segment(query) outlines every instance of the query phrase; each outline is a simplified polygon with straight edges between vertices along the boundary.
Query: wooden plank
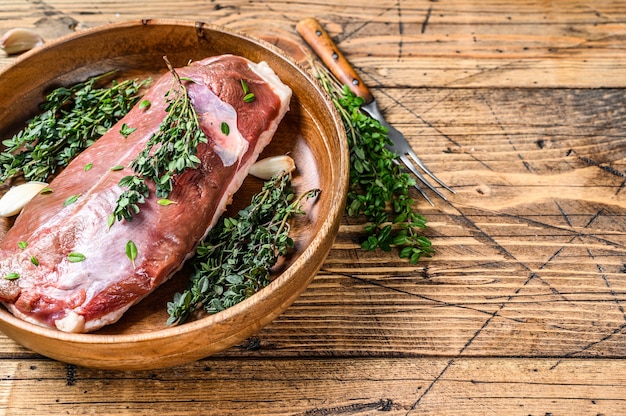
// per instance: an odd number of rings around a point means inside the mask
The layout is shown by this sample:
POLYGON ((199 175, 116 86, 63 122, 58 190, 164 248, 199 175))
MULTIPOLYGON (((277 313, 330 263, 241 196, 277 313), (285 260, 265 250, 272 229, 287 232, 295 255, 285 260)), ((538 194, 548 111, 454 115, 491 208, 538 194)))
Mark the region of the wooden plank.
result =
POLYGON ((177 368, 146 372, 121 372, 89 370, 41 360, 0 361, 0 404, 10 415, 55 414, 166 414, 189 415, 193 414, 308 415, 373 415, 382 413, 393 415, 432 415, 485 414, 529 415, 564 414, 619 414, 625 406, 626 380, 623 372, 624 360, 614 360, 533 359, 416 358, 412 359, 395 359, 207 360, 177 368))
MULTIPOLYGON (((179 1, 175 10, 171 10, 167 0, 154 0, 148 13, 144 7, 117 1, 98 3, 94 8, 75 1, 51 0, 34 12, 26 1, 12 0, 0 13, 0 33, 17 26, 34 27, 47 39, 90 27, 133 19, 158 18, 173 18, 204 21, 261 36, 272 32, 293 36, 295 22, 309 16, 318 17, 328 28, 348 57, 362 73, 365 80, 373 86, 426 87, 621 87, 626 74, 625 55, 613 46, 626 34, 625 9, 616 2, 569 1, 557 10, 512 2, 482 2, 462 0, 397 5, 397 1, 385 0, 363 8, 360 1, 343 2, 339 9, 332 0, 287 5, 278 1, 248 2, 233 0, 202 4, 192 1, 179 1)), ((8 63, 8 59, 0 56, 0 65, 8 63)))

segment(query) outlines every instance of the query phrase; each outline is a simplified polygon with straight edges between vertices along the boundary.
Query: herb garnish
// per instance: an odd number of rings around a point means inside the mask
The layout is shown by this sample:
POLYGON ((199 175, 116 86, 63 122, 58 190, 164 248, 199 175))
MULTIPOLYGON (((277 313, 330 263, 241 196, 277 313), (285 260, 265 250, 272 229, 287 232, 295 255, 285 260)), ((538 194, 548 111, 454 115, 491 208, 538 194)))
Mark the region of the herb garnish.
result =
POLYGON ((293 240, 289 237, 290 225, 288 221, 293 214, 303 213, 301 206, 303 199, 316 197, 321 192, 317 189, 307 192, 296 199, 292 189, 290 175, 283 173, 267 181, 260 192, 253 197, 249 206, 239 212, 237 217, 222 217, 218 223, 198 246, 196 255, 189 261, 193 268, 188 287, 184 292, 175 294, 172 302, 168 302, 167 309, 170 316, 167 321, 168 325, 183 323, 196 309, 202 308, 209 313, 216 313, 240 302, 255 293, 270 282, 270 270, 280 256, 284 256, 294 244, 293 240))
POLYGON ((244 95, 243 100, 244 102, 249 103, 253 102, 255 100, 255 96, 254 93, 250 92, 247 83, 242 78, 240 81, 243 91, 244 95))
POLYGON ((5 148, 0 154, 0 183, 22 173, 27 181, 45 181, 60 168, 65 166, 78 154, 92 144, 129 111, 139 99, 138 91, 150 81, 127 80, 119 83, 114 80, 108 88, 95 88, 96 83, 112 75, 113 71, 106 73, 70 87, 62 87, 55 89, 48 94, 44 103, 40 107, 44 112, 28 121, 26 127, 11 138, 2 142, 5 148))
POLYGON ((221 131, 224 135, 228 136, 230 132, 230 128, 228 124, 226 122, 222 122, 221 125, 221 131))
POLYGON ((79 194, 75 194, 77 195, 72 195, 70 196, 64 201, 63 206, 68 206, 76 202, 80 196, 79 194))
POLYGON ((134 269, 135 266, 135 260, 138 254, 137 248, 135 244, 132 240, 129 240, 126 245, 125 251, 127 256, 131 261, 134 269))
POLYGON ((249 88, 245 80, 241 79, 240 80, 240 84, 241 84, 244 95, 248 94, 249 92, 249 88))
POLYGON ((9 280, 15 280, 19 278, 21 276, 18 273, 12 272, 4 276, 4 279, 9 280))
POLYGON ((175 175, 189 168, 194 169, 200 164, 200 160, 196 155, 198 143, 207 143, 208 139, 200 128, 197 114, 188 96, 186 87, 177 73, 165 57, 168 68, 173 75, 172 85, 166 94, 167 105, 166 109, 167 115, 159 127, 158 131, 151 136, 145 147, 130 164, 135 174, 122 178, 119 183, 120 187, 128 188, 119 197, 113 213, 113 222, 123 220, 132 221, 133 216, 141 211, 139 205, 145 203, 150 193, 146 180, 151 179, 156 185, 156 196, 162 198, 166 198, 172 190, 172 180, 175 175))
POLYGON ((68 260, 73 263, 81 262, 85 260, 86 260, 86 256, 80 253, 76 252, 70 252, 68 255, 68 260))
POLYGON ((176 202, 168 199, 163 198, 158 200, 157 199, 157 204, 163 206, 167 206, 172 204, 176 204, 176 202))
POLYGON ((385 147, 390 141, 386 128, 362 110, 363 99, 353 94, 347 85, 343 85, 323 66, 317 62, 312 62, 316 76, 332 100, 342 118, 348 138, 350 151, 350 188, 347 198, 347 211, 350 216, 364 215, 368 223, 365 228, 367 237, 361 246, 364 250, 373 250, 379 248, 389 252, 393 246, 399 248, 399 257, 409 259, 411 263, 416 263, 422 255, 430 256, 434 251, 428 238, 420 235, 420 230, 426 228, 426 219, 415 210, 415 203, 409 194, 409 190, 416 182, 401 167, 397 162, 398 156, 385 147))
POLYGON ((137 129, 129 126, 125 123, 124 122, 119 132, 125 138, 127 137, 137 129))

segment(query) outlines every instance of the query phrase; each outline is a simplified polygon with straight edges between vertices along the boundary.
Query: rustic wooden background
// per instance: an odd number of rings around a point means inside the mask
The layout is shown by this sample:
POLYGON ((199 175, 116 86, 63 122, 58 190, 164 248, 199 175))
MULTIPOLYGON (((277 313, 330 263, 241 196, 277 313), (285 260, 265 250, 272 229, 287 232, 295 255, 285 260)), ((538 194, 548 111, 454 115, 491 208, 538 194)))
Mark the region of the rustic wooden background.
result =
MULTIPOLYGON (((105 23, 144 18, 169 18, 205 21, 254 35, 301 43, 294 27, 300 18, 318 17, 373 91, 389 121, 405 134, 429 167, 456 190, 458 194, 434 207, 418 200, 437 254, 413 266, 397 258, 395 253, 360 251, 362 223, 346 216, 335 245, 318 276, 291 308, 251 339, 216 356, 172 369, 141 372, 98 371, 59 363, 36 355, 0 334, 0 406, 9 414, 189 414, 404 415, 626 415, 626 190, 626 1, 540 0, 501 1, 497 0, 257 1, 154 0, 146 2, 71 0, 0 0, 0 34, 13 27, 32 27, 48 39, 105 23)), ((0 54, 2 67, 16 59, 0 54)))

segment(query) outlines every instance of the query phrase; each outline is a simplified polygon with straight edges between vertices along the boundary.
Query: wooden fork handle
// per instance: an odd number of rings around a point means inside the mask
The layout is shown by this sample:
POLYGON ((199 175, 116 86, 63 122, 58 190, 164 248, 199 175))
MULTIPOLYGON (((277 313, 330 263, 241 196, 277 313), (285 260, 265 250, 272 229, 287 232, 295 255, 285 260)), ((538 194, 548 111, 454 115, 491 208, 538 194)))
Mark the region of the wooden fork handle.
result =
POLYGON ((322 26, 315 18, 307 18, 297 23, 296 29, 301 36, 320 58, 333 74, 337 77, 339 81, 349 86, 350 90, 356 95, 364 98, 366 105, 375 99, 365 84, 322 26))

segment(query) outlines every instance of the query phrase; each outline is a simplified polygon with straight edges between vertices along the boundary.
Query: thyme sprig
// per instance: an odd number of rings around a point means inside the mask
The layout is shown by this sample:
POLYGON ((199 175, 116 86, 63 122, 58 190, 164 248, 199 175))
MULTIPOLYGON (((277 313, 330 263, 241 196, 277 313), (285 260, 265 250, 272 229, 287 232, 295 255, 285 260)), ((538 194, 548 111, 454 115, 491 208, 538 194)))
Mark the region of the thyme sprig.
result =
POLYGON ((178 74, 165 57, 168 68, 173 75, 172 85, 165 95, 167 103, 166 111, 167 115, 159 126, 159 130, 150 137, 145 147, 131 162, 129 166, 135 174, 126 176, 120 180, 119 185, 127 189, 119 196, 114 211, 109 218, 109 226, 115 221, 125 220, 132 221, 134 215, 140 212, 139 205, 144 203, 149 196, 150 191, 146 180, 152 180, 156 185, 155 193, 158 198, 167 198, 172 190, 174 176, 189 168, 196 169, 202 161, 196 156, 198 143, 207 143, 208 139, 200 128, 197 114, 188 95, 187 89, 178 74))
POLYGON ((195 255, 190 261, 193 269, 187 289, 174 295, 173 301, 167 303, 167 309, 170 316, 167 321, 168 325, 183 323, 196 309, 202 308, 208 313, 216 313, 236 304, 255 293, 270 282, 270 270, 276 263, 279 257, 286 255, 294 243, 289 235, 290 227, 289 219, 293 214, 303 214, 301 205, 304 199, 315 198, 320 193, 320 189, 313 189, 296 198, 292 188, 290 174, 282 173, 265 182, 261 191, 254 195, 249 206, 239 212, 236 217, 223 217, 198 247, 195 255))
POLYGON ((398 156, 387 149, 386 145, 390 143, 386 128, 361 109, 363 99, 353 94, 347 85, 342 85, 320 62, 314 61, 311 64, 320 83, 332 100, 342 119, 349 140, 350 158, 350 187, 347 197, 347 214, 356 217, 363 214, 368 223, 365 227, 366 237, 361 246, 364 250, 373 250, 379 248, 385 251, 391 251, 393 247, 399 248, 399 257, 408 258, 411 263, 417 263, 421 256, 430 256, 433 252, 431 241, 420 233, 426 226, 426 218, 416 211, 415 202, 410 195, 409 190, 415 183, 414 179, 404 171, 397 162, 398 156))
POLYGON ((46 181, 61 168, 67 166, 72 159, 85 149, 90 146, 130 110, 140 98, 140 89, 149 83, 149 79, 139 81, 135 79, 119 82, 113 81, 109 87, 96 87, 100 81, 111 76, 116 71, 111 71, 76 84, 70 87, 60 87, 51 91, 40 106, 42 112, 28 121, 26 127, 12 137, 2 142, 5 148, 0 154, 0 183, 23 173, 26 180, 46 181))

